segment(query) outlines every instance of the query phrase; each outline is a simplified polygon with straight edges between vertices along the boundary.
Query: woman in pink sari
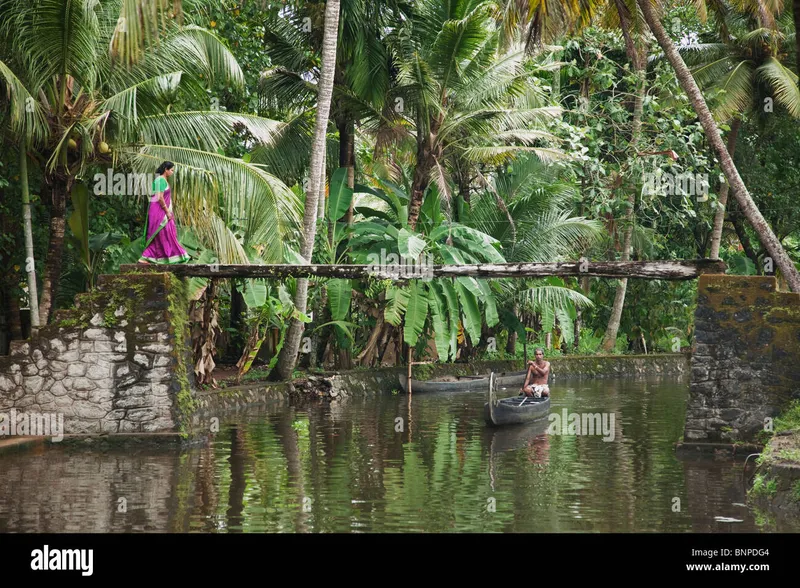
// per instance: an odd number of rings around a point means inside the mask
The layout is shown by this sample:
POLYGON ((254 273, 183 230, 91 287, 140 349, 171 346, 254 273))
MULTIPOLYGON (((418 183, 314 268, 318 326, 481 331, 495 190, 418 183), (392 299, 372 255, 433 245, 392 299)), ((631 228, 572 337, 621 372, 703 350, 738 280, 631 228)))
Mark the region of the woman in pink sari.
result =
POLYGON ((150 201, 145 229, 145 248, 138 263, 172 264, 189 262, 190 257, 178 241, 177 233, 171 201, 171 190, 167 180, 174 172, 174 162, 163 162, 156 171, 157 176, 152 186, 153 192, 150 201))

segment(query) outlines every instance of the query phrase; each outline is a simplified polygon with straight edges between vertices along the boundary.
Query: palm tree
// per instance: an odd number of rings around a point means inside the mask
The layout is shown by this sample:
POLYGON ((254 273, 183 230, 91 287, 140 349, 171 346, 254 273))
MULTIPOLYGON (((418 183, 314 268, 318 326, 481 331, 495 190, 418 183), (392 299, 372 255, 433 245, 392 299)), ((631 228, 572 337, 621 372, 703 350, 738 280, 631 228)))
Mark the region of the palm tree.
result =
MULTIPOLYGON (((563 181, 558 174, 557 166, 545 166, 536 157, 524 156, 493 174, 484 188, 472 198, 468 225, 498 240, 508 261, 550 261, 571 259, 591 246, 604 231, 599 221, 573 216, 571 211, 577 196, 574 185, 563 181)), ((591 301, 580 293, 563 285, 563 280, 500 280, 502 292, 498 297, 498 305, 506 312, 501 312, 501 320, 509 330, 509 338, 513 339, 516 332, 518 310, 538 314, 548 319, 544 321, 543 329, 546 333, 552 330, 556 316, 564 332, 572 333, 572 323, 568 316, 575 310, 591 306, 591 301)))
MULTIPOLYGON (((753 16, 737 15, 729 19, 729 33, 723 43, 699 43, 682 47, 678 50, 691 67, 695 80, 710 98, 712 111, 718 121, 730 120, 730 130, 727 140, 727 148, 733 158, 743 116, 755 115, 757 119, 764 113, 765 99, 774 100, 795 118, 800 118, 800 90, 797 86, 797 77, 781 63, 780 56, 785 53, 785 36, 777 27, 778 19, 762 7, 753 16)), ((729 184, 725 183, 720 187, 719 206, 716 212, 712 234, 710 257, 718 259, 729 188, 729 184)))
POLYGON ((547 104, 546 96, 521 45, 507 52, 500 52, 501 33, 493 17, 497 5, 490 1, 443 3, 437 0, 422 0, 415 5, 415 13, 393 38, 394 51, 399 70, 396 94, 404 106, 403 114, 413 128, 416 139, 416 161, 413 174, 409 212, 409 228, 415 229, 427 185, 434 180, 444 198, 450 198, 449 180, 454 174, 463 196, 468 197, 469 183, 476 164, 490 162, 496 164, 508 160, 515 152, 532 151, 544 160, 560 159, 565 155, 553 146, 553 137, 547 132, 545 123, 560 114, 560 108, 547 104))
MULTIPOLYGON (((316 123, 311 155, 309 183, 305 201, 301 255, 306 261, 311 262, 316 233, 317 207, 320 190, 325 181, 323 165, 326 147, 326 131, 328 123, 333 89, 337 51, 340 4, 340 0, 328 0, 325 10, 324 33, 321 55, 322 62, 317 100, 316 123)), ((293 319, 286 337, 277 366, 277 374, 282 379, 289 379, 296 364, 302 333, 302 323, 297 319, 293 319)), ((302 278, 297 280, 295 299, 295 307, 301 313, 305 313, 307 304, 308 279, 302 278)))
MULTIPOLYGON (((565 29, 579 29, 590 22, 595 15, 600 15, 606 26, 621 29, 628 58, 636 79, 636 89, 632 111, 630 140, 627 146, 631 157, 636 157, 637 146, 641 133, 641 125, 646 87, 645 79, 647 56, 641 33, 643 24, 632 0, 572 0, 558 4, 547 0, 528 0, 521 2, 506 0, 503 15, 509 27, 527 27, 527 48, 532 49, 541 47, 545 38, 552 38, 556 33, 565 29)), ((614 348, 623 310, 628 279, 621 279, 618 284, 611 314, 602 345, 606 352, 614 348)), ((631 253, 631 241, 634 229, 636 190, 632 186, 628 190, 621 258, 622 262, 629 260, 631 253)))
POLYGON ((679 82, 686 93, 704 129, 707 139, 718 156, 724 174, 733 191, 742 212, 758 235, 763 245, 783 274, 792 291, 800 292, 800 273, 776 236, 757 208, 745 186, 731 157, 720 135, 712 114, 704 99, 702 94, 689 69, 672 41, 667 34, 650 0, 637 0, 643 16, 674 69, 679 82))
POLYGON ((244 77, 234 57, 210 31, 165 17, 157 45, 146 41, 154 33, 144 20, 130 17, 132 1, 110 0, 101 4, 60 0, 44 0, 33 5, 23 0, 11 0, 0 7, 0 29, 15 42, 3 50, 0 72, 12 114, 9 127, 1 130, 6 137, 23 135, 35 151, 44 187, 50 197, 50 231, 40 307, 40 322, 45 325, 50 315, 63 259, 66 200, 76 182, 90 178, 93 171, 111 166, 150 174, 162 160, 173 160, 180 166, 175 185, 181 196, 176 206, 179 219, 193 228, 224 262, 248 263, 250 256, 226 224, 224 211, 250 209, 252 222, 261 224, 262 256, 279 262, 283 257, 283 249, 299 210, 299 202, 279 180, 258 166, 218 154, 236 128, 244 131, 255 142, 270 142, 285 129, 281 123, 259 117, 209 109, 205 83, 216 80, 240 87, 244 77), (200 110, 180 111, 181 104, 202 105, 200 110))

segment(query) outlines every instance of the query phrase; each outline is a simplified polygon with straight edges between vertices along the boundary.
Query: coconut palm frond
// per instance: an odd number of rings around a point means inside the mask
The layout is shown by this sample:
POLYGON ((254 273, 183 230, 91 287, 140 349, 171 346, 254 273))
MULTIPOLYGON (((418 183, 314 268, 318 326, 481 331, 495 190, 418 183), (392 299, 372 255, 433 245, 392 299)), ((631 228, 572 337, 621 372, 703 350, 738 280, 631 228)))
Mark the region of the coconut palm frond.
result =
POLYGON ((273 144, 285 129, 285 123, 252 115, 221 111, 183 111, 142 117, 137 128, 141 135, 144 143, 165 145, 186 146, 209 151, 214 151, 226 145, 235 129, 244 129, 260 144, 273 144))
POLYGON ((755 75, 753 64, 747 61, 741 61, 713 88, 718 91, 717 100, 713 110, 718 120, 727 120, 741 112, 748 110, 753 102, 753 82, 755 75))
POLYGON ((589 308, 594 306, 593 302, 581 293, 566 287, 542 285, 540 286, 534 286, 520 290, 516 296, 519 301, 529 305, 536 311, 540 311, 543 309, 556 309, 567 310, 572 306, 576 308, 589 308))
MULTIPOLYGON (((95 0, 42 0, 36 3, 35 9, 31 9, 28 2, 12 0, 17 7, 10 6, 6 14, 11 15, 1 26, 5 34, 14 39, 14 49, 22 64, 22 69, 27 72, 27 86, 33 94, 57 76, 71 75, 83 88, 94 88, 97 76, 95 60, 100 29, 97 11, 99 3, 95 0)), ((66 83, 62 78, 61 85, 66 83)))
POLYGON ((169 27, 179 23, 181 19, 180 3, 172 0, 119 0, 114 6, 117 10, 118 17, 109 42, 109 55, 113 61, 129 66, 140 62, 147 52, 147 48, 158 41, 160 37, 164 36, 169 27))
POLYGON ((571 212, 556 210, 541 213, 531 212, 527 217, 518 222, 518 230, 521 237, 511 257, 515 260, 524 261, 550 261, 558 259, 570 258, 587 249, 599 238, 603 230, 601 221, 571 216, 571 212))
POLYGON ((281 68, 273 68, 263 74, 259 86, 259 93, 265 102, 275 107, 284 109, 288 107, 303 108, 313 107, 317 92, 317 86, 306 79, 300 74, 281 68))
POLYGON ((176 165, 175 184, 176 206, 180 219, 196 231, 219 256, 222 263, 248 263, 241 247, 219 240, 220 232, 212 226, 206 218, 210 216, 230 221, 232 212, 244 212, 234 220, 245 229, 244 243, 264 238, 258 245, 263 248, 261 257, 267 261, 278 262, 283 259, 283 244, 299 224, 301 206, 296 195, 279 180, 260 167, 241 160, 195 149, 165 145, 146 145, 138 150, 122 150, 128 154, 131 166, 138 172, 148 173, 164 160, 174 161, 176 165))
POLYGON ((798 86, 798 76, 773 57, 770 57, 756 70, 759 77, 765 80, 769 86, 773 89, 776 101, 786 108, 792 117, 796 118, 800 118, 800 89, 798 86))
POLYGON ((208 81, 223 83, 235 88, 244 88, 244 75, 238 62, 233 54, 213 32, 198 26, 190 25, 181 28, 167 36, 157 49, 162 59, 175 61, 185 64, 185 68, 194 73, 202 74, 208 81))
POLYGON ((102 106, 105 110, 113 111, 115 117, 134 125, 138 123, 139 114, 154 114, 165 111, 167 107, 177 99, 177 92, 181 82, 182 71, 176 71, 146 79, 105 98, 102 106))
POLYGON ((540 147, 512 146, 505 146, 470 147, 464 150, 463 155, 466 161, 477 163, 488 161, 502 161, 507 160, 515 154, 525 152, 531 153, 535 155, 543 162, 551 162, 566 161, 570 159, 570 155, 558 149, 540 147))
POLYGON ((24 134, 28 142, 40 143, 48 133, 47 121, 41 105, 30 93, 22 82, 4 62, 0 60, 0 78, 5 86, 6 94, 9 104, 11 128, 14 133, 20 136, 24 134))

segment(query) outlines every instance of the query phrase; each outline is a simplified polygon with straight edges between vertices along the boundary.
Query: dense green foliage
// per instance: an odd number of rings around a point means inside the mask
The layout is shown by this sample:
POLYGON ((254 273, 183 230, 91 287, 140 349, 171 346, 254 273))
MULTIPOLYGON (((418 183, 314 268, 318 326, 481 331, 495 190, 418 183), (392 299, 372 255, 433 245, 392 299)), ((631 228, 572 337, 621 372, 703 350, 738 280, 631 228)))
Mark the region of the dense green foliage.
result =
MULTIPOLYGON (((317 263, 471 263, 516 261, 619 260, 631 225, 631 260, 707 258, 718 204, 721 170, 696 115, 655 40, 638 24, 631 31, 648 56, 640 135, 632 138, 636 80, 614 2, 567 3, 542 15, 540 4, 502 0, 342 0, 333 100, 327 136, 327 171, 313 258, 317 263), (653 180, 668 177, 704 178, 708 192, 653 191, 653 180)), ((35 268, 42 289, 51 273, 55 307, 69 306, 75 294, 93 286, 95 277, 137 260, 148 199, 129 190, 97 189, 98 175, 149 173, 164 159, 178 163, 173 186, 181 241, 197 263, 297 263, 320 72, 324 1, 266 2, 184 0, 177 15, 165 2, 142 0, 139 17, 128 17, 123 0, 26 2, 13 0, 0 9, 0 319, 0 354, 7 339, 23 337, 29 325, 18 150, 27 149, 35 268), (54 239, 59 218, 64 219, 63 240, 54 239)), ((427 280, 417 275, 405 280, 318 280, 313 283, 301 360, 306 367, 371 365, 404 361, 412 346, 415 360, 521 356, 527 344, 548 346, 548 353, 596 352, 608 324, 617 284, 605 279, 427 280)), ((702 20, 689 1, 661 1, 662 16, 726 134, 734 117, 742 120, 734 160, 756 203, 790 255, 800 261, 800 209, 794 196, 800 183, 800 100, 791 7, 772 13, 768 23, 746 3, 721 2, 702 20)), ((294 310, 291 279, 280 285, 250 280, 219 282, 218 354, 228 363, 273 360, 294 310)), ((616 352, 673 351, 691 345, 695 288, 692 282, 633 281, 628 284, 616 352)), ((729 202, 720 253, 733 273, 774 273, 766 251, 733 202, 729 202)), ((196 299, 207 281, 192 283, 196 299)))

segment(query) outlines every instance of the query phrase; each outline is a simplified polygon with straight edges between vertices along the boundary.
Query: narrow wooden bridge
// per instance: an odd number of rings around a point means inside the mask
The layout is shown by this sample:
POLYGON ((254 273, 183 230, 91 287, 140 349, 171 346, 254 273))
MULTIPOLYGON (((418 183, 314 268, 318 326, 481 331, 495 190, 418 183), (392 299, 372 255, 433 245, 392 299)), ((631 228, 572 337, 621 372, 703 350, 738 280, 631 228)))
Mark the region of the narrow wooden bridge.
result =
POLYGON ((288 277, 315 277, 354 279, 369 277, 398 280, 469 276, 483 278, 528 278, 560 276, 672 280, 689 280, 698 278, 701 274, 725 274, 726 265, 722 260, 700 259, 675 261, 587 261, 548 263, 512 263, 445 265, 371 265, 277 264, 255 265, 200 264, 151 265, 143 264, 122 265, 119 269, 123 272, 171 272, 176 275, 190 277, 284 279, 288 277))

